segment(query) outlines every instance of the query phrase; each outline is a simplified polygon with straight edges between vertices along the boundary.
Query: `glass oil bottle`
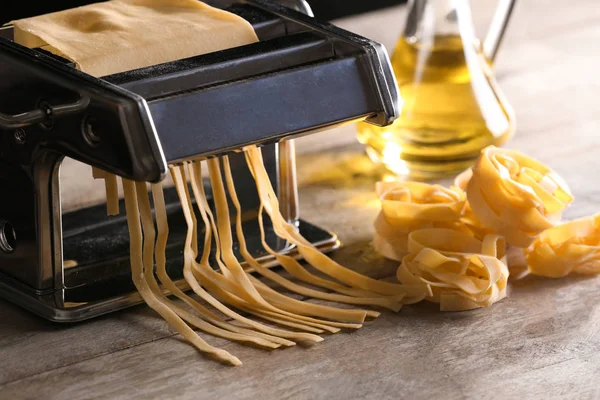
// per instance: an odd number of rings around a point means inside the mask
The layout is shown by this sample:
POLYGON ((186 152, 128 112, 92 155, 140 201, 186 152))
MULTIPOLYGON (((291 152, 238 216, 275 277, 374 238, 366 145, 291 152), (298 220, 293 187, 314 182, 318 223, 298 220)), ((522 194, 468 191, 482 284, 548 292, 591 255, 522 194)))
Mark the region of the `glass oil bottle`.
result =
POLYGON ((497 50, 515 1, 506 1, 499 7, 487 37, 482 46, 475 34, 468 0, 413 0, 410 5, 405 31, 398 40, 391 60, 403 101, 401 116, 389 127, 379 127, 365 123, 358 123, 358 137, 360 142, 366 145, 366 150, 371 159, 382 164, 395 174, 408 176, 414 179, 434 179, 455 174, 471 166, 481 150, 489 145, 501 145, 513 135, 515 128, 514 113, 495 81, 492 68, 492 62, 497 50))

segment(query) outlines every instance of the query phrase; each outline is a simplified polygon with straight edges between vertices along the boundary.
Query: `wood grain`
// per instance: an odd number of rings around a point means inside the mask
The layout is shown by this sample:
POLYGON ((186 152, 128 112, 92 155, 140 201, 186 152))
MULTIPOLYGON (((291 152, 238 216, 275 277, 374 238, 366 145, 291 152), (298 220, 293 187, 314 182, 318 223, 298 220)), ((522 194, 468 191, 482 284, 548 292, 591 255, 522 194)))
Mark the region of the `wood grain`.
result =
MULTIPOLYGON (((174 336, 165 323, 146 307, 138 307, 77 325, 53 325, 0 300, 0 399, 54 398, 61 399, 95 398, 272 399, 298 398, 317 399, 477 398, 600 398, 600 278, 571 278, 562 280, 529 279, 513 284, 508 298, 488 309, 459 313, 439 313, 431 303, 407 307, 397 314, 386 313, 357 332, 328 336, 321 344, 268 352, 204 335, 205 340, 235 353, 245 364, 233 369, 206 359, 174 336)), ((517 148, 553 166, 571 185, 577 200, 566 215, 573 218, 599 211, 600 191, 597 178, 600 144, 598 104, 596 98, 600 88, 600 54, 597 50, 600 39, 600 8, 595 0, 575 0, 568 2, 534 0, 519 2, 496 68, 499 82, 517 114, 518 132, 508 147, 517 148)), ((361 270, 374 267, 382 275, 396 267, 375 254, 369 243, 378 206, 372 187, 382 173, 369 164, 355 140, 354 127, 349 126, 298 140, 302 217, 338 233, 345 245, 334 257, 361 270)), ((341 21, 340 25, 392 46, 404 20, 404 9, 400 7, 341 21)), ((479 32, 489 21, 493 0, 480 0, 474 3, 474 16, 479 32)))

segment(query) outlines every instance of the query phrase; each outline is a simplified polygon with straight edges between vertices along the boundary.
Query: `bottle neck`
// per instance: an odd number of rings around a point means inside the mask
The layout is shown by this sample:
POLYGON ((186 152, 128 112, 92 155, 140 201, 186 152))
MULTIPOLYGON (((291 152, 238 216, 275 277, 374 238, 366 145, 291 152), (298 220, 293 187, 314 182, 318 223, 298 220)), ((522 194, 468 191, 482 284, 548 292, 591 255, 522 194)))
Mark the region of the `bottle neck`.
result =
MULTIPOLYGON (((472 28, 472 23, 470 19, 470 5, 469 0, 410 0, 407 19, 404 31, 404 35, 407 40, 417 42, 425 42, 436 36, 457 36, 461 35, 461 25, 469 24, 472 28)), ((465 27, 462 26, 463 33, 465 27)))

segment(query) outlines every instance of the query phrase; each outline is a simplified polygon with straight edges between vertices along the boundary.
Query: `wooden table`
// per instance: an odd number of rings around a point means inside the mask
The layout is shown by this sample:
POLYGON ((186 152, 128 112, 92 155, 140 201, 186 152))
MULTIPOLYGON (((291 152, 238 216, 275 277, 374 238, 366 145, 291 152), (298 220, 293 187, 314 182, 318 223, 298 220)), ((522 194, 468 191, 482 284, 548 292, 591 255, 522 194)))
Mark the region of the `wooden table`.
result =
MULTIPOLYGON (((600 278, 571 278, 561 280, 529 279, 513 285, 508 298, 488 309, 459 313, 440 313, 434 305, 425 303, 405 308, 399 314, 386 313, 357 332, 331 335, 321 344, 268 352, 209 337, 211 343, 231 351, 242 359, 245 365, 234 369, 205 359, 180 340, 154 312, 142 306, 80 324, 65 326, 48 323, 0 300, 0 398, 190 398, 278 399, 283 398, 500 398, 521 396, 525 398, 600 398, 600 278)), ((600 8, 595 0, 576 0, 565 2, 538 0, 520 2, 497 66, 499 82, 516 110, 519 131, 509 146, 522 150, 553 166, 571 185, 577 200, 566 215, 572 218, 596 212, 600 203, 600 186, 597 182, 600 145, 599 118, 600 66, 600 8)), ((368 266, 380 273, 391 273, 395 267, 375 254, 370 246, 371 223, 379 207, 372 189, 377 176, 354 141, 352 126, 332 132, 327 132, 299 141, 302 216, 337 232, 346 246, 334 258, 363 269, 368 266), (319 152, 307 154, 317 145, 319 152)), ((392 46, 404 18, 404 10, 401 6, 364 17, 344 20, 339 23, 392 46)), ((474 14, 478 28, 488 21, 492 1, 477 0, 474 14)))

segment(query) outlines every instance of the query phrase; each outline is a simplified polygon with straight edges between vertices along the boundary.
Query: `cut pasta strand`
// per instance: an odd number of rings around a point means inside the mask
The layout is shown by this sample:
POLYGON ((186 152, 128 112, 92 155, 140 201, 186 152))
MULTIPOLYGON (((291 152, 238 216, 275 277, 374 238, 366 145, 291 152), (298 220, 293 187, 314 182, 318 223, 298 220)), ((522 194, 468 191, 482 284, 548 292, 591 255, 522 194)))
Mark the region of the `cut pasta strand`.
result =
POLYGON ((117 176, 92 166, 92 175, 94 179, 104 179, 106 197, 107 215, 112 216, 118 215, 120 213, 119 200, 118 187, 118 183, 117 176))
POLYGON ((320 336, 299 332, 293 332, 269 327, 239 314, 227 307, 207 292, 200 284, 193 272, 205 279, 203 283, 210 290, 221 298, 234 304, 243 305, 239 298, 226 291, 217 283, 210 280, 219 274, 210 267, 207 262, 211 246, 211 229, 203 202, 198 203, 206 228, 204 253, 199 264, 195 262, 197 253, 192 247, 193 231, 197 229, 193 222, 191 202, 187 186, 184 182, 185 172, 182 166, 170 168, 177 192, 180 197, 182 207, 188 228, 184 250, 184 277, 194 292, 227 316, 262 332, 284 338, 293 340, 318 342, 323 340, 320 336))
MULTIPOLYGON (((247 342, 251 342, 257 345, 272 348, 276 348, 280 345, 261 338, 257 338, 253 336, 235 333, 219 328, 201 319, 169 300, 162 292, 154 276, 154 260, 155 248, 157 253, 164 251, 164 246, 154 245, 156 235, 154 229, 150 204, 147 193, 147 188, 145 183, 137 182, 136 187, 144 237, 144 264, 145 268, 144 273, 146 280, 150 288, 156 297, 160 299, 180 316, 190 324, 208 333, 232 340, 247 342)), ((161 269, 165 268, 163 261, 165 255, 161 255, 161 269)), ((159 239, 166 244, 166 236, 159 239)), ((164 232, 161 232, 161 236, 164 236, 164 232)))
POLYGON ((262 206, 270 217, 277 235, 295 245, 300 253, 308 263, 320 271, 350 286, 361 289, 385 295, 397 295, 402 294, 418 296, 429 290, 425 284, 421 287, 413 285, 409 287, 399 284, 381 281, 363 275, 342 266, 322 253, 296 231, 295 227, 285 221, 279 210, 279 204, 263 164, 260 150, 255 146, 245 148, 246 159, 255 180, 262 206))
MULTIPOLYGON (((229 210, 218 159, 212 159, 208 161, 210 172, 210 176, 217 213, 218 225, 218 231, 221 241, 222 253, 224 257, 225 264, 230 266, 232 271, 236 278, 249 292, 250 299, 257 306, 265 309, 268 313, 260 313, 263 315, 281 314, 287 317, 282 320, 295 321, 320 325, 326 324, 326 321, 321 321, 301 315, 295 314, 289 310, 302 314, 303 308, 294 307, 292 300, 286 303, 287 297, 279 294, 279 299, 282 300, 282 309, 278 309, 263 298, 259 292, 251 282, 248 276, 239 263, 233 252, 233 242, 231 230, 231 222, 229 216, 229 210)), ((197 185, 198 181, 192 178, 192 186, 197 185)), ((267 297, 272 297, 272 293, 267 293, 267 297)), ((327 313, 323 317, 328 318, 327 313)), ((332 308, 332 312, 337 311, 332 308)))
POLYGON ((234 365, 241 365, 241 361, 237 358, 226 351, 211 346, 202 339, 171 309, 153 294, 145 279, 143 257, 142 242, 143 238, 140 223, 140 219, 137 196, 134 182, 129 180, 123 179, 123 186, 124 190, 128 224, 130 236, 130 258, 132 273, 132 280, 138 291, 146 303, 163 317, 180 334, 200 351, 211 354, 219 359, 234 365))
POLYGON ((237 326, 227 322, 179 289, 167 274, 166 269, 166 247, 168 235, 168 226, 164 196, 162 184, 152 184, 152 191, 157 223, 158 235, 156 249, 156 272, 162 284, 172 293, 182 300, 189 306, 195 309, 205 319, 215 325, 232 332, 255 337, 264 340, 265 347, 278 347, 282 345, 293 345, 294 343, 280 338, 237 326))
POLYGON ((259 153, 249 149, 248 163, 255 178, 261 203, 258 220, 261 231, 261 240, 265 250, 276 257, 292 275, 308 283, 334 292, 325 292, 297 284, 262 266, 248 251, 242 227, 241 206, 236 192, 228 159, 223 159, 223 173, 220 159, 209 160, 209 172, 216 212, 209 207, 202 181, 202 170, 200 162, 188 162, 170 168, 187 227, 184 249, 183 275, 193 292, 224 315, 245 326, 234 325, 208 309, 178 288, 166 273, 166 246, 168 234, 168 225, 162 185, 151 185, 156 217, 156 231, 146 184, 123 180, 131 238, 132 270, 136 286, 150 306, 156 310, 188 340, 200 350, 235 365, 240 361, 233 356, 204 342, 189 326, 195 327, 212 335, 269 348, 294 345, 298 341, 322 341, 318 333, 360 328, 366 317, 375 317, 380 314, 371 310, 347 309, 312 303, 292 298, 280 293, 246 272, 233 252, 232 222, 229 214, 228 195, 234 205, 236 233, 242 257, 255 271, 292 292, 328 301, 384 307, 397 311, 403 305, 432 294, 427 284, 398 285, 372 279, 346 269, 327 257, 314 254, 319 252, 284 221, 259 153), (335 280, 314 275, 293 258, 279 254, 266 243, 262 211, 266 210, 278 235, 296 245, 313 266, 335 280), (189 309, 168 299, 162 292, 154 274, 155 260, 157 276, 164 287, 184 302, 189 309), (269 326, 241 314, 230 307, 268 322, 297 330, 291 331, 269 326), (204 224, 203 252, 199 255, 198 221, 204 224), (211 249, 215 249, 215 260, 220 270, 213 269, 210 264, 211 249), (190 193, 193 193, 200 218, 196 217, 190 193))
MULTIPOLYGON (((193 266, 198 273, 203 274, 204 278, 210 280, 205 282, 211 289, 211 291, 218 292, 221 298, 238 308, 253 313, 257 313, 256 304, 254 308, 251 303, 246 302, 243 298, 245 294, 242 287, 238 285, 235 281, 229 280, 209 267, 201 268, 196 264, 193 266), (238 295, 231 295, 234 293, 238 295)), ((227 251, 233 251, 230 249, 228 250, 222 246, 223 243, 219 238, 214 217, 208 206, 203 188, 199 187, 197 180, 192 177, 196 176, 190 168, 192 179, 192 188, 197 197, 197 203, 204 218, 205 213, 208 217, 211 224, 206 226, 215 229, 214 233, 217 250, 222 249, 221 251, 217 251, 217 261, 219 261, 219 255, 227 251)), ((306 320, 314 322, 322 322, 320 321, 315 321, 309 318, 296 316, 299 321, 306 320)), ((210 249, 209 241, 205 243, 205 249, 210 249)), ((215 198, 215 202, 223 201, 227 200, 220 198, 215 198)), ((304 325, 297 324, 292 327, 298 328, 304 325)), ((288 321, 281 324, 289 327, 288 321)), ((226 268, 222 262, 218 264, 223 268, 226 268)), ((308 340, 317 340, 317 337, 312 337, 308 340)), ((315 331, 307 326, 307 331, 315 331)), ((199 176, 201 176, 201 171, 197 171, 199 176)), ((203 260, 208 258, 203 256, 203 260)), ((230 278, 234 275, 229 274, 230 278)))
MULTIPOLYGON (((314 294, 316 295, 323 294, 319 297, 328 297, 330 300, 335 299, 352 301, 350 297, 347 298, 326 293, 315 291, 307 288, 303 291, 302 287, 287 280, 276 273, 264 267, 248 252, 242 228, 241 213, 241 207, 234 188, 228 161, 226 157, 223 160, 226 179, 230 197, 236 209, 236 230, 241 253, 246 262, 262 275, 270 278, 288 288, 300 289, 304 294, 314 294)), ((321 306, 317 307, 306 307, 306 303, 289 298, 280 294, 273 290, 269 290, 266 286, 256 288, 260 294, 270 301, 276 301, 280 304, 286 306, 286 309, 303 314, 308 314, 336 320, 347 321, 363 322, 368 312, 364 310, 343 310, 338 308, 321 306), (320 311, 315 313, 316 309, 320 311)), ((263 234, 263 245, 273 254, 278 254, 269 248, 264 239, 264 231, 261 223, 261 231, 263 234)), ((231 228, 229 218, 227 218, 228 225, 222 228, 230 232, 231 228)), ((257 280, 250 277, 250 280, 256 285, 257 280)), ((215 202, 219 196, 215 192, 215 202)), ((227 209, 225 214, 229 215, 229 210, 227 209)), ((308 319, 302 318, 303 321, 309 321, 308 319)), ((226 207, 226 200, 222 202, 226 207)))

